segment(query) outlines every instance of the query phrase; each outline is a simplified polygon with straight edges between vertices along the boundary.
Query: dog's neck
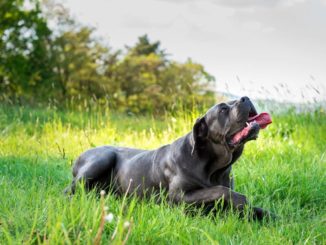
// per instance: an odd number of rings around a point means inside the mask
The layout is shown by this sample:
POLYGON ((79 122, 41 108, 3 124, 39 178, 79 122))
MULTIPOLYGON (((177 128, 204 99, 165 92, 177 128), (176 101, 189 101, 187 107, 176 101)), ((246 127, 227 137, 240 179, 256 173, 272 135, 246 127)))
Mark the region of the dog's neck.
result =
POLYGON ((189 162, 185 163, 181 163, 181 165, 185 164, 189 165, 190 163, 193 167, 197 169, 198 174, 205 174, 209 180, 211 175, 218 171, 223 169, 230 165, 233 159, 233 151, 229 150, 226 145, 218 142, 212 142, 210 141, 205 143, 205 145, 198 146, 195 142, 192 132, 186 135, 183 144, 180 146, 182 151, 188 155, 190 155, 189 162))

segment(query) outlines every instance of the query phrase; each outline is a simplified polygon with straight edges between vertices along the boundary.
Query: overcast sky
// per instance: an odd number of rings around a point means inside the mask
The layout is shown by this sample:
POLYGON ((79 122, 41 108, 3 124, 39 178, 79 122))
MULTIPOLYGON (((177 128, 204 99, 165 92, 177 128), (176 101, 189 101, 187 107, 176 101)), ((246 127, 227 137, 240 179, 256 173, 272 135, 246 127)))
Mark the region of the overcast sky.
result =
POLYGON ((229 92, 238 95, 246 95, 258 98, 275 98, 279 100, 302 101, 302 94, 305 101, 315 98, 319 100, 326 99, 326 0, 177 0, 62 0, 70 10, 73 16, 83 23, 96 27, 100 35, 109 40, 109 44, 115 49, 134 44, 139 36, 147 33, 152 41, 159 40, 173 59, 184 61, 189 57, 195 61, 203 64, 208 72, 215 76, 217 90, 229 92))

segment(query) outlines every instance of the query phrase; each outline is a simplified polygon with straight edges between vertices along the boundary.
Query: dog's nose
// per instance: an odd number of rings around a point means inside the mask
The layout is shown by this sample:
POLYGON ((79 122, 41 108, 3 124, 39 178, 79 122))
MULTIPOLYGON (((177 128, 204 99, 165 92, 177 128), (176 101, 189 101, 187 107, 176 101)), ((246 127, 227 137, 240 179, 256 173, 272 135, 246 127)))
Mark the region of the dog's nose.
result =
POLYGON ((240 102, 244 103, 245 102, 247 102, 251 100, 246 96, 245 96, 241 98, 240 101, 240 102))

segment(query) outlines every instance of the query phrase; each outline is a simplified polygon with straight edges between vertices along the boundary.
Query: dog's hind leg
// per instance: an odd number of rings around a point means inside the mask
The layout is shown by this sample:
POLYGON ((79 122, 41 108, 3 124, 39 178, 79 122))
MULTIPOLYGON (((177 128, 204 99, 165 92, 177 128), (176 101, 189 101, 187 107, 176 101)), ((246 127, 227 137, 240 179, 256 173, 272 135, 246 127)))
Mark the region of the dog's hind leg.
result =
POLYGON ((112 183, 112 176, 114 175, 114 171, 116 163, 117 153, 109 147, 98 147, 89 150, 83 153, 76 161, 73 170, 73 174, 74 178, 70 186, 65 189, 65 194, 74 194, 78 183, 83 183, 87 190, 95 189, 108 189, 112 183))

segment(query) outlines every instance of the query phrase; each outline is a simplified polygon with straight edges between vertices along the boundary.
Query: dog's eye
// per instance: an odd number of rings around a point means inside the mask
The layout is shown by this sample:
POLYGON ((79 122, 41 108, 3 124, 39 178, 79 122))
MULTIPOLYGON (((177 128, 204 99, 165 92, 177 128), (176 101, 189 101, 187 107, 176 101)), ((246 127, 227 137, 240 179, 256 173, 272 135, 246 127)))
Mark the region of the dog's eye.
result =
POLYGON ((229 110, 228 109, 227 107, 223 107, 220 109, 220 113, 225 113, 229 110))

